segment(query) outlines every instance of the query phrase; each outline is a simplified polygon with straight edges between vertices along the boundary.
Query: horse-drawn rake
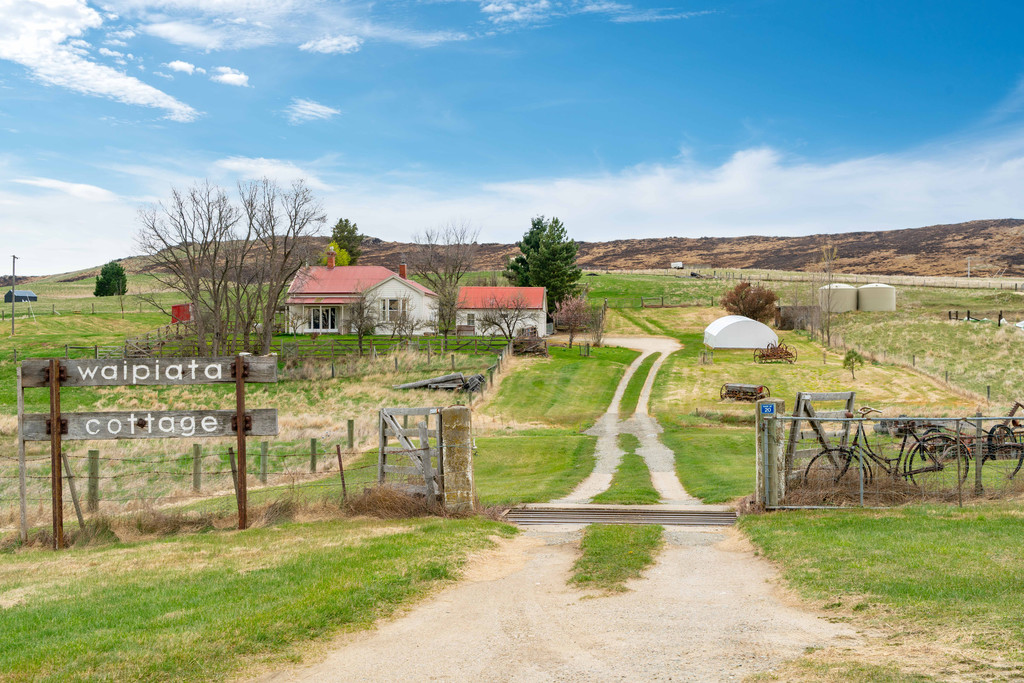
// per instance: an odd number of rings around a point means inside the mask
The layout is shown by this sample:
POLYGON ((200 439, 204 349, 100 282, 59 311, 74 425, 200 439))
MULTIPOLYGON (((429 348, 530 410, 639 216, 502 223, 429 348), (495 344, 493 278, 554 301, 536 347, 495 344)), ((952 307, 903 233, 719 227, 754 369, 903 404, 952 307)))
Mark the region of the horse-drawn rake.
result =
POLYGON ((770 397, 770 391, 768 387, 763 385, 757 385, 728 383, 723 385, 720 391, 720 398, 723 400, 730 399, 740 401, 756 401, 770 397))
POLYGON ((791 364, 796 362, 797 358, 797 352, 785 344, 779 344, 769 343, 764 349, 755 349, 754 354, 754 358, 757 363, 786 362, 791 364))

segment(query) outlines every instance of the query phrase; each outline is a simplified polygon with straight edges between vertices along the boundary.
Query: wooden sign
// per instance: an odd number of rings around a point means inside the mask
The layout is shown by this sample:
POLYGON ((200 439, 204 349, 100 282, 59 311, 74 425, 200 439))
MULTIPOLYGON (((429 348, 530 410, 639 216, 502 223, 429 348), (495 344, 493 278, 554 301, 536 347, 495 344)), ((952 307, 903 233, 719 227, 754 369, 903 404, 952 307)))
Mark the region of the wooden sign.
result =
MULTIPOLYGON (((219 437, 231 437, 237 434, 235 427, 236 410, 176 411, 154 411, 138 410, 133 411, 70 413, 62 413, 61 418, 63 440, 105 440, 128 439, 219 437)), ((246 412, 244 435, 249 436, 269 436, 278 434, 277 409, 257 409, 246 412)), ((49 414, 41 413, 24 414, 23 437, 24 441, 50 441, 52 433, 49 427, 51 419, 49 414)))
MULTIPOLYGON (((149 358, 127 359, 61 359, 61 387, 187 385, 225 383, 235 383, 234 368, 236 356, 212 358, 149 358)), ((245 383, 272 383, 277 381, 277 356, 244 356, 245 373, 243 378, 245 383)), ((46 359, 29 359, 22 362, 22 387, 50 387, 48 375, 50 361, 46 359)))

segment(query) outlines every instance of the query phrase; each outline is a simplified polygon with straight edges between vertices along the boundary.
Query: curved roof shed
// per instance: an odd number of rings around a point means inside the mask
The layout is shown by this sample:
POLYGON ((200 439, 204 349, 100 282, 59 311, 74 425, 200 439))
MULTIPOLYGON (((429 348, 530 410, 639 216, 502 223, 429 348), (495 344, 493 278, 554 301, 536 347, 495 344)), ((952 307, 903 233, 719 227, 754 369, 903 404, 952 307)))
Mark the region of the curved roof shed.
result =
POLYGON ((731 315, 717 319, 707 326, 704 333, 704 344, 713 349, 754 349, 765 348, 770 344, 778 344, 778 335, 765 324, 743 316, 731 315))

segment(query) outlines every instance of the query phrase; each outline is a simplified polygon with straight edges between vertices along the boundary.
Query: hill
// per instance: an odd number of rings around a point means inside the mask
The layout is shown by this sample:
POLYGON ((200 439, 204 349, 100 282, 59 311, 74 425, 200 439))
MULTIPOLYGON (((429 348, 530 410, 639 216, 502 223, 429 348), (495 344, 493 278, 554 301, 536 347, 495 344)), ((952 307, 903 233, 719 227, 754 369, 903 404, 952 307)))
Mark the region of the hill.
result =
MULTIPOLYGON (((716 268, 757 268, 794 271, 813 270, 817 265, 821 246, 826 243, 835 244, 839 256, 837 270, 847 272, 901 275, 965 275, 969 256, 975 276, 1024 275, 1024 219, 996 219, 898 230, 815 235, 794 237, 749 236, 732 238, 685 238, 675 237, 619 240, 604 242, 580 242, 580 266, 601 269, 633 269, 666 268, 673 262, 716 268)), ((366 238, 362 263, 395 268, 413 245, 366 238)), ((508 258, 518 252, 515 245, 485 243, 480 245, 478 269, 500 270, 508 258)))

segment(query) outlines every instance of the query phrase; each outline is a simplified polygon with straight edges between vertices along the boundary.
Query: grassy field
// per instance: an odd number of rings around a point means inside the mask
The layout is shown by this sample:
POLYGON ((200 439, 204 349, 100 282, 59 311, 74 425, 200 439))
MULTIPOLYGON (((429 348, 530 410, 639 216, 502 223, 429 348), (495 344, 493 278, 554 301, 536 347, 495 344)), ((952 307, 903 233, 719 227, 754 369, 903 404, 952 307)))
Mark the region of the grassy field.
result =
POLYGON ((525 425, 540 425, 568 428, 579 431, 588 428, 605 412, 626 369, 640 353, 633 350, 614 347, 593 348, 590 357, 579 356, 577 349, 551 348, 551 358, 525 360, 521 369, 503 380, 497 396, 484 410, 485 414, 525 425))
POLYGON ((581 556, 574 565, 571 583, 583 588, 589 588, 607 592, 621 592, 626 590, 626 581, 640 577, 644 569, 653 563, 662 545, 663 526, 655 525, 618 525, 592 524, 586 528, 581 543, 581 556))
POLYGON ((478 437, 476 441, 477 449, 474 462, 474 472, 478 496, 484 505, 508 505, 521 503, 542 502, 565 496, 593 470, 596 438, 559 430, 532 430, 503 436, 478 437))
POLYGON ((638 402, 642 389, 645 384, 651 368, 656 361, 662 355, 659 351, 646 357, 629 380, 622 396, 619 409, 619 414, 621 418, 627 418, 635 413, 638 402))
POLYGON ((492 545, 491 536, 511 534, 510 527, 479 519, 459 520, 416 519, 387 521, 357 520, 291 523, 239 533, 211 533, 69 551, 56 555, 39 553, 0 554, 0 602, 3 606, 3 636, 0 640, 0 668, 6 680, 218 680, 260 665, 301 660, 309 642, 323 642, 342 629, 363 629, 402 605, 427 593, 433 586, 456 578, 469 552, 492 545))
MULTIPOLYGON (((886 511, 801 511, 742 517, 739 525, 766 557, 779 564, 787 583, 819 609, 854 624, 884 629, 889 652, 873 662, 932 673, 945 670, 942 681, 952 674, 970 672, 980 680, 1020 680, 1024 675, 1024 626, 1019 617, 1024 608, 1024 558, 1016 550, 1024 541, 1019 506, 1011 502, 960 509, 946 506, 910 506, 886 511)), ((813 655, 798 668, 820 669, 813 655)))
POLYGON ((653 486, 649 470, 643 458, 635 453, 640 446, 640 440, 633 434, 623 433, 618 436, 619 447, 624 451, 624 455, 613 477, 611 485, 607 490, 593 498, 592 502, 599 504, 657 504, 660 500, 660 495, 653 486))

